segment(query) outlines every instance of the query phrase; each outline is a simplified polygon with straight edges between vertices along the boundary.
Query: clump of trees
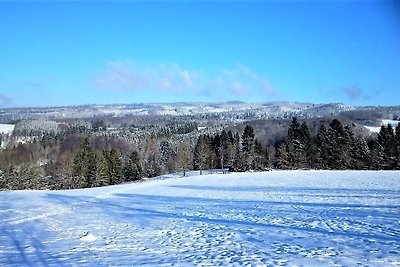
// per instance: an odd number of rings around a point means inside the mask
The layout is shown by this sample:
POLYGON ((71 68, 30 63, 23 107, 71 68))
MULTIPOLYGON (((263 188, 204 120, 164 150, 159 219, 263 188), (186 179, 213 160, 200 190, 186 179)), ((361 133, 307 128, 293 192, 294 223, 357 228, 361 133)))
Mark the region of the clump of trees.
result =
POLYGON ((252 127, 247 125, 244 130, 241 136, 237 133, 234 134, 230 131, 227 132, 224 130, 219 134, 212 136, 202 134, 198 138, 196 145, 194 149, 193 164, 194 170, 200 170, 200 174, 203 169, 221 169, 228 168, 233 171, 265 170, 268 166, 268 161, 266 152, 256 138, 252 127))
POLYGON ((393 169, 400 169, 400 125, 394 129, 390 124, 381 126, 381 130, 378 134, 376 139, 367 141, 363 136, 355 136, 351 125, 344 125, 337 119, 332 120, 328 127, 321 125, 316 136, 312 138, 306 123, 299 124, 295 117, 289 127, 286 139, 277 147, 276 160, 276 167, 283 169, 315 168, 320 169, 335 169, 339 170, 348 169, 364 170, 369 169, 375 170, 380 169, 388 170, 393 169))
MULTIPOLYGON (((184 177, 187 171, 213 169, 229 169, 233 171, 252 171, 267 170, 271 168, 284 169, 336 169, 379 170, 400 169, 400 126, 383 125, 375 138, 368 138, 355 134, 353 125, 344 125, 336 118, 329 123, 320 125, 316 134, 312 135, 306 122, 300 122, 297 118, 293 118, 284 137, 267 144, 260 143, 253 128, 247 124, 241 132, 222 130, 212 134, 186 133, 193 130, 194 124, 174 128, 180 138, 160 137, 153 134, 145 135, 138 146, 134 146, 124 139, 113 136, 99 135, 99 131, 104 127, 100 123, 97 132, 77 131, 45 132, 24 144, 16 144, 0 151, 0 189, 68 189, 112 185, 127 182, 137 181, 145 177, 152 177, 171 172, 182 172, 184 177)), ((262 133, 263 137, 269 133, 262 133)))
POLYGON ((137 151, 133 151, 127 160, 124 163, 120 153, 115 148, 105 149, 101 152, 95 151, 93 147, 91 146, 89 138, 86 138, 80 147, 80 148, 73 161, 73 170, 72 174, 73 178, 73 188, 82 188, 111 185, 127 182, 135 181, 141 179, 143 174, 139 156, 137 151))

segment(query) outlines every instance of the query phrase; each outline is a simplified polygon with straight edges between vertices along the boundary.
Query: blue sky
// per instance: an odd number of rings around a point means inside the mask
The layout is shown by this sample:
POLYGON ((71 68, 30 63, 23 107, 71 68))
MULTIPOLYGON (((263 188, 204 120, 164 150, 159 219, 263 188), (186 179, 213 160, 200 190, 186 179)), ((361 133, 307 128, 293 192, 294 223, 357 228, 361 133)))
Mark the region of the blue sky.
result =
POLYGON ((395 1, 216 1, 163 1, 159 2, 117 1, 52 1, 0 1, 0 107, 72 105, 99 103, 173 102, 182 101, 221 101, 240 100, 249 102, 288 101, 312 102, 316 103, 339 102, 355 105, 400 105, 400 3, 395 1))

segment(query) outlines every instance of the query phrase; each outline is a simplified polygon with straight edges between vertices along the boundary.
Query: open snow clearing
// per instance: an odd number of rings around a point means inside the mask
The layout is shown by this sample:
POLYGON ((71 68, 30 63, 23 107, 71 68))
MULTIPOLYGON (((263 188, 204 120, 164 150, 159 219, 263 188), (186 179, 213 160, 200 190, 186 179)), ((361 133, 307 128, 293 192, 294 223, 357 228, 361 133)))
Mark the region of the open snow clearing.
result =
POLYGON ((107 266, 111 265, 140 266, 342 266, 400 266, 400 171, 272 171, 263 173, 212 174, 208 175, 166 179, 98 188, 65 191, 24 191, 0 192, 0 265, 59 266, 107 266))

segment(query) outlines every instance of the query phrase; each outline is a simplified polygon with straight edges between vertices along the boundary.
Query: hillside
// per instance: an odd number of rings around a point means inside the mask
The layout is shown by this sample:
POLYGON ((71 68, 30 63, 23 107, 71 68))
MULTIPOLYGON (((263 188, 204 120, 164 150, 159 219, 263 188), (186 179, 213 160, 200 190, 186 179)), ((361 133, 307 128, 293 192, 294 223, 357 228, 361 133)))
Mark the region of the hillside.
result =
POLYGON ((98 188, 63 191, 20 191, 0 192, 0 265, 56 266, 105 266, 114 265, 137 266, 170 266, 174 265, 197 266, 359 266, 395 266, 400 264, 400 234, 399 219, 400 171, 272 171, 263 173, 214 174, 184 178, 154 179, 143 182, 98 188))

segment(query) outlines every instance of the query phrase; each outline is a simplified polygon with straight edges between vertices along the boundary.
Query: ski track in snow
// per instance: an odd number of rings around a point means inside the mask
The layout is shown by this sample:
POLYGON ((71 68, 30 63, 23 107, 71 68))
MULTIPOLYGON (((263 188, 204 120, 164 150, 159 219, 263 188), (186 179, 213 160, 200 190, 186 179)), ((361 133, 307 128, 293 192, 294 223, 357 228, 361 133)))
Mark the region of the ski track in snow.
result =
POLYGON ((168 179, 90 189, 63 191, 26 191, 0 192, 0 265, 49 266, 137 266, 141 265, 154 266, 400 266, 400 171, 272 171, 263 173, 219 174, 168 179))

